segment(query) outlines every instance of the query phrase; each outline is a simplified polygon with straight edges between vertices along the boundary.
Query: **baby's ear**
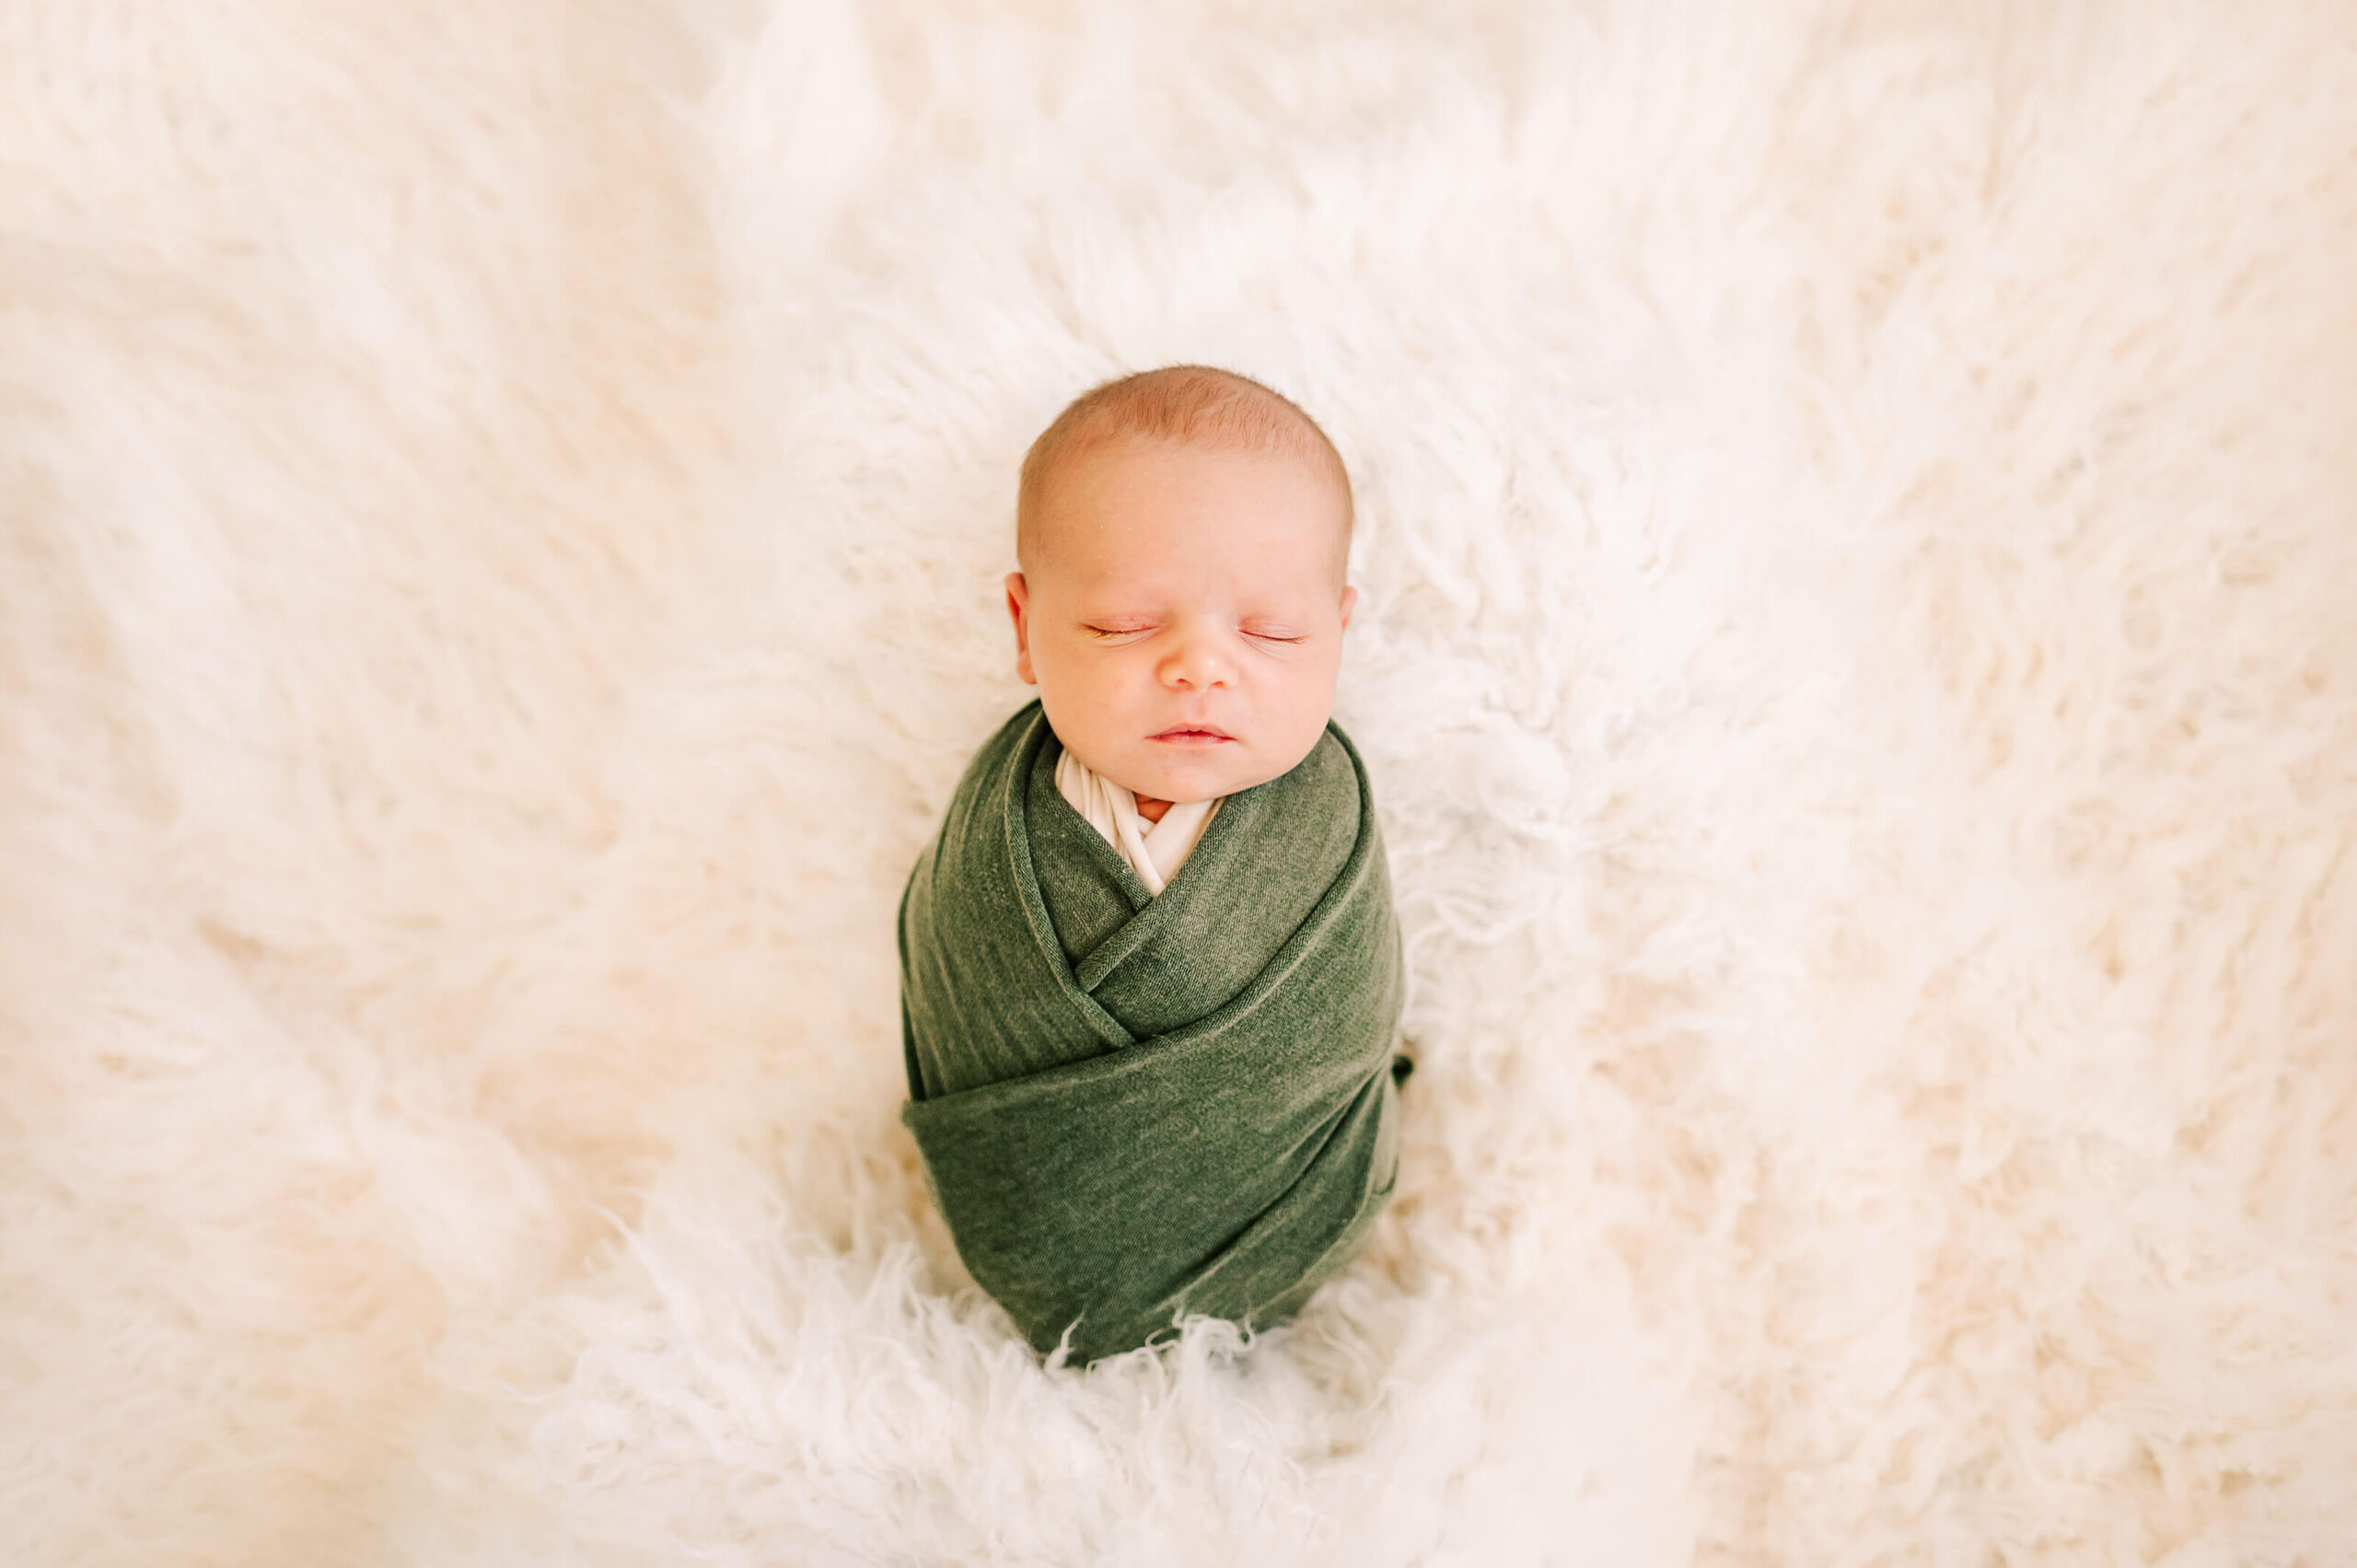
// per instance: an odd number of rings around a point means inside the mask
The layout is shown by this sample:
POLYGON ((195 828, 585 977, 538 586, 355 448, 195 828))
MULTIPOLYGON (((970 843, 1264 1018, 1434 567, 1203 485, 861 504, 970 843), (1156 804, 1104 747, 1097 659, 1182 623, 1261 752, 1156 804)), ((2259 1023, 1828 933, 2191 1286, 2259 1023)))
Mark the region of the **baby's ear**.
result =
POLYGON ((1004 581, 1007 608, 1014 624, 1017 647, 1016 668, 1019 679, 1028 684, 1038 684, 1028 648, 1028 585, 1022 573, 1018 571, 1008 575, 1004 581))
POLYGON ((1341 625, 1346 629, 1349 624, 1358 596, 1355 587, 1346 585, 1341 591, 1340 601, 1341 625))

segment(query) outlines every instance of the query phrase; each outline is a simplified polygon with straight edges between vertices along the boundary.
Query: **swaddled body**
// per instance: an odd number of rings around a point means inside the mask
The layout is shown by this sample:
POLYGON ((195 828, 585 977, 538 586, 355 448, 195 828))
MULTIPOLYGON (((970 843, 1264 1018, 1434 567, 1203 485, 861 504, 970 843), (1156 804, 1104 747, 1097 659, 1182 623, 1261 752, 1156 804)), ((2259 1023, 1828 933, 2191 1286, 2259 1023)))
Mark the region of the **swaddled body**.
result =
POLYGON ((909 885, 900 917, 910 1124, 966 1265, 1044 1352, 1072 1328, 1074 1357, 1084 1360, 1143 1344, 1185 1310, 1265 1325, 1288 1315, 1362 1244, 1397 1174, 1392 1049, 1402 993, 1399 947, 1381 846, 1358 757, 1333 727, 1289 773, 1225 798, 1184 867, 1157 897, 1054 786, 1060 746, 1036 703, 1020 712, 979 754, 909 885))
POLYGON ((1392 1046, 1402 993, 1399 936, 1364 766, 1329 718, 1342 639, 1356 596, 1345 581, 1353 505, 1341 458, 1305 412, 1257 382, 1202 366, 1176 366, 1109 383, 1074 401, 1027 456, 1017 512, 1019 571, 1005 579, 1020 676, 1041 691, 975 758, 908 887, 900 922, 910 1125, 961 1258, 1042 1351, 1067 1334, 1082 1360, 1138 1347, 1193 1311, 1264 1325, 1288 1315, 1363 1242, 1397 1172, 1392 1046))

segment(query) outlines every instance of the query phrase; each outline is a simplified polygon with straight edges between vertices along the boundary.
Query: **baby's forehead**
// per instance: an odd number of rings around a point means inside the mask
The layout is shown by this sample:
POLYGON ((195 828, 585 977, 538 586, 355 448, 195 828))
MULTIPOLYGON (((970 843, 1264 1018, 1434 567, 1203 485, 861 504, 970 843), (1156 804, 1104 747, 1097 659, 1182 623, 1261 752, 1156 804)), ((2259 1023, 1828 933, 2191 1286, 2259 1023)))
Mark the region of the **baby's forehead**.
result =
MULTIPOLYGON (((1049 477, 1062 477, 1138 460, 1177 459, 1176 465, 1227 474, 1256 472, 1271 477, 1296 474, 1320 475, 1323 470, 1317 454, 1302 444, 1271 439, 1249 439, 1217 434, 1177 436, 1116 427, 1086 434, 1069 443, 1048 470, 1049 477)), ((1161 461, 1155 467, 1175 466, 1161 461)))
POLYGON ((1046 542, 1051 513, 1056 528, 1085 520, 1091 510, 1121 505, 1123 492, 1158 489, 1168 502, 1174 477, 1184 477, 1186 463, 1120 464, 1120 459, 1133 456, 1208 455, 1243 459, 1240 464, 1202 465, 1229 494, 1248 506, 1250 489, 1238 483, 1238 468, 1297 492, 1286 505, 1323 515, 1330 504, 1339 512, 1340 558, 1346 557, 1353 507, 1348 473, 1330 440, 1304 410, 1272 389, 1234 372, 1202 365, 1176 365, 1126 376, 1091 389, 1071 402, 1034 441, 1021 466, 1016 511, 1017 559, 1029 570, 1046 542))
POLYGON ((1341 588, 1346 575, 1349 535, 1340 510, 1295 480, 1295 490, 1265 511, 1225 505, 1237 499, 1232 489, 1208 497, 1201 512, 1166 494, 1160 505, 1124 505, 1119 488, 1050 509, 1023 568, 1057 598, 1072 596, 1109 608, 1213 600, 1235 608, 1290 606, 1341 588))
POLYGON ((1050 552, 1028 573, 1032 592, 1043 604, 1051 600, 1076 611, 1162 610, 1189 606, 1241 611, 1300 609, 1322 598, 1335 586, 1323 560, 1316 556, 1274 560, 1264 553, 1178 542, 1178 548, 1141 552, 1116 550, 1061 549, 1050 552))
POLYGON ((1123 434, 1067 454, 1039 486, 1038 510, 1054 516, 1060 524, 1130 522, 1132 511, 1122 504, 1140 484, 1184 497, 1262 496, 1309 521, 1324 522, 1336 514, 1347 528, 1352 499, 1313 455, 1279 447, 1123 434))
POLYGON ((1157 532, 1181 537, 1212 517, 1228 521, 1241 514, 1282 532, 1349 530, 1349 498, 1313 460, 1293 452, 1132 437, 1078 455, 1040 493, 1037 521, 1058 532, 1157 532))

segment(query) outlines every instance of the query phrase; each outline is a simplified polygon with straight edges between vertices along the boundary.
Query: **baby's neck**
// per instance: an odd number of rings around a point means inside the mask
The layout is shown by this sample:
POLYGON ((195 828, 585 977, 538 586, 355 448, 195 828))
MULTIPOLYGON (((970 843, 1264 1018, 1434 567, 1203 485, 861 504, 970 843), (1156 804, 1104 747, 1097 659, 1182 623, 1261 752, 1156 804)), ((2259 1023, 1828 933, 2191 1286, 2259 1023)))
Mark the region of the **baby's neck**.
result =
POLYGON ((1139 815, 1151 823, 1158 823, 1165 816, 1173 803, 1167 800, 1155 799, 1134 793, 1139 815))

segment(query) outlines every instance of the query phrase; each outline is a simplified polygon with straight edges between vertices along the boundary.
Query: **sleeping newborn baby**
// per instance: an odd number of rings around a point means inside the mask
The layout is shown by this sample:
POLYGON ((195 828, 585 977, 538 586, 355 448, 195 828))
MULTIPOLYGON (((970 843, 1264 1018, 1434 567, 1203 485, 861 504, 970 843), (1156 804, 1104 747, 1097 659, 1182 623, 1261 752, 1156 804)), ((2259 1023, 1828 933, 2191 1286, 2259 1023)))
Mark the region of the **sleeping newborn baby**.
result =
POLYGON ((1395 1040, 1402 996, 1399 933, 1363 762, 1329 714, 1354 591, 1344 583, 1353 509, 1344 465, 1314 421, 1278 393, 1229 372, 1182 366, 1127 377, 1085 394, 1036 441, 1023 466, 1017 503, 1018 566, 1005 582, 1020 676, 1040 690, 976 755, 907 888, 899 920, 910 1125, 962 1260, 1037 1346, 1084 1361, 1148 1344, 1192 1312, 1263 1327, 1289 1316, 1364 1244, 1397 1172, 1395 1040))

